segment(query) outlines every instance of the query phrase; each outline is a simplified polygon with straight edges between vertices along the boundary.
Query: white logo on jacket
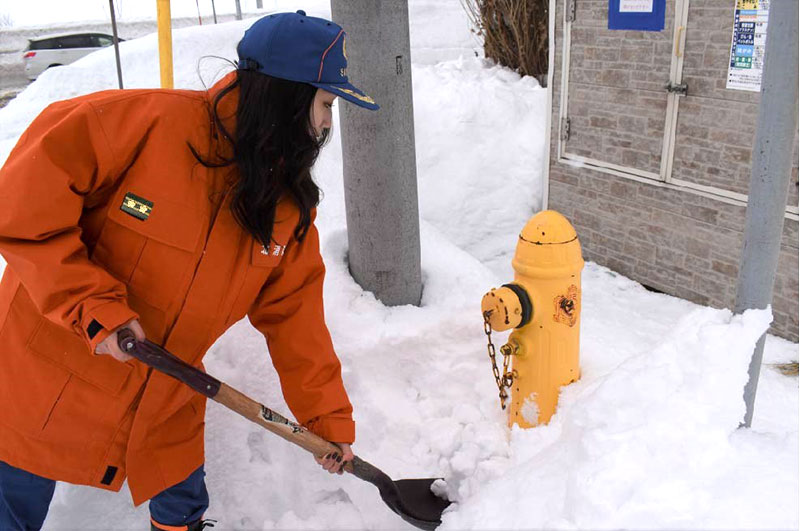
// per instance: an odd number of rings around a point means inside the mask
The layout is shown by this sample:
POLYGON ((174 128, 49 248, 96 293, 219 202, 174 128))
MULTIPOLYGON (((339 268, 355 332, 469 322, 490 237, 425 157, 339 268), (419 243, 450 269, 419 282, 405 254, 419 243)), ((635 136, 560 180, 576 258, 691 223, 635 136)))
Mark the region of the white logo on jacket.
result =
POLYGON ((286 246, 282 246, 278 244, 273 243, 271 248, 271 252, 266 249, 262 244, 261 254, 265 255, 280 256, 284 254, 286 246))

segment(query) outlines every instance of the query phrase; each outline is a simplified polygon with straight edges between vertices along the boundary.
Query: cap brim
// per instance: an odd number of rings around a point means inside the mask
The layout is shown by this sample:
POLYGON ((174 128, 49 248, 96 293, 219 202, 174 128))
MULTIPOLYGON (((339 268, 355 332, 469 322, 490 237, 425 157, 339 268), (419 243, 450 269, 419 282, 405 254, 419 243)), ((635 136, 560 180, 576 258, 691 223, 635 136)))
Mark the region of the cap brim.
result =
POLYGON ((336 84, 316 83, 310 83, 314 86, 321 88, 354 104, 369 110, 377 110, 380 108, 371 97, 365 94, 365 93, 349 83, 336 84))

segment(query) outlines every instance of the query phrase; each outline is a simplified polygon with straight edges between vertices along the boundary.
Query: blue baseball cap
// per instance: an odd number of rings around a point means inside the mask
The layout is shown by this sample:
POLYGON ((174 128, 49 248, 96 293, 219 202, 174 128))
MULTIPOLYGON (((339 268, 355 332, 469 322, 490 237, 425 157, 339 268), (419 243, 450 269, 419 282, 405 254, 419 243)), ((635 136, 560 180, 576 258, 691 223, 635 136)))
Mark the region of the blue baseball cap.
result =
POLYGON ((366 109, 375 110, 379 107, 372 98, 350 83, 347 76, 346 34, 340 26, 326 19, 307 16, 304 11, 299 10, 295 13, 274 13, 261 18, 248 29, 237 47, 239 69, 252 70, 275 77, 309 84, 325 90, 366 109))

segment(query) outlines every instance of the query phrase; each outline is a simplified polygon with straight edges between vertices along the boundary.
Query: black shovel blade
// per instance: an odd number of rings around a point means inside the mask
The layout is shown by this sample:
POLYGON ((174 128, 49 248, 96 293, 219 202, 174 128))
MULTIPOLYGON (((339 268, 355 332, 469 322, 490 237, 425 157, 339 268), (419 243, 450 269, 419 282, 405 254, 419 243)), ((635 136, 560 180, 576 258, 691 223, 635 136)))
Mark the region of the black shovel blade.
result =
POLYGON ((432 531, 441 524, 442 513, 448 508, 451 502, 435 495, 431 490, 431 486, 437 479, 433 478, 419 479, 409 479, 394 481, 386 474, 369 463, 355 456, 353 463, 353 474, 363 480, 370 482, 378 488, 381 497, 386 504, 405 521, 423 530, 432 531))
POLYGON ((400 507, 394 510, 405 520, 418 528, 432 531, 440 524, 443 512, 450 506, 450 502, 435 495, 431 490, 431 486, 437 479, 426 478, 428 479, 409 479, 393 481, 399 493, 400 507))

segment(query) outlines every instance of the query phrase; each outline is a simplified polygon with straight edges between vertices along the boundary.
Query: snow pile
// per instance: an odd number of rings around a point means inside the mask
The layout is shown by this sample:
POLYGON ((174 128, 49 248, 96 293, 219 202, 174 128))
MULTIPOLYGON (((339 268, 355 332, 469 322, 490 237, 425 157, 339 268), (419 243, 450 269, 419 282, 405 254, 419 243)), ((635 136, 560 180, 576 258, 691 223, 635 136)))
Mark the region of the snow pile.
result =
POLYGON ((409 11, 410 38, 412 61, 416 64, 424 64, 429 65, 462 57, 483 57, 482 40, 470 30, 469 18, 460 0, 409 0, 409 11))
POLYGON ((509 70, 475 58, 468 58, 432 66, 420 66, 413 70, 415 121, 421 215, 434 224, 452 241, 491 267, 508 267, 519 231, 533 213, 541 208, 545 147, 546 91, 531 77, 522 78, 509 70))
POLYGON ((488 484, 472 483, 469 494, 460 491, 458 497, 465 500, 456 511, 446 516, 443 529, 532 528, 688 528, 778 528, 791 524, 796 515, 770 512, 773 507, 791 508, 796 502, 796 477, 776 475, 782 466, 796 471, 797 457, 788 441, 736 431, 745 411, 742 393, 753 345, 772 319, 767 311, 749 312, 733 318, 728 310, 696 309, 680 321, 660 346, 624 360, 612 372, 601 375, 585 374, 580 382, 563 389, 558 412, 547 427, 530 430, 515 430, 512 437, 513 463, 501 478, 488 484), (762 453, 757 463, 765 477, 751 482, 743 477, 754 473, 753 453, 762 453), (768 494, 763 491, 767 477, 772 485, 768 494))
MULTIPOLYGON (((454 504, 443 520, 445 529, 618 528, 796 528, 798 524, 798 381, 763 367, 752 430, 736 430, 744 409, 742 393, 749 353, 770 320, 767 310, 736 316, 651 292, 605 268, 588 263, 582 277, 581 380, 563 390, 558 411, 549 425, 525 431, 507 429, 488 358, 479 307, 482 293, 512 279, 510 263, 518 232, 540 203, 546 92, 532 82, 466 53, 465 15, 454 8, 457 2, 412 1, 410 9, 424 291, 421 307, 386 307, 356 284, 348 272, 341 148, 337 119, 334 137, 319 159, 314 174, 325 194, 317 219, 327 271, 325 301, 327 320, 343 366, 345 383, 355 408, 357 440, 353 450, 394 478, 443 477, 454 504)), ((206 516, 220 520, 217 529, 408 529, 381 501, 374 487, 349 476, 328 476, 306 453, 210 402, 206 429, 207 479, 212 503, 206 516)), ((0 162, 26 126, 50 101, 116 86, 113 52, 103 50, 72 65, 47 72, 0 112, 0 162)), ((288 412, 262 338, 245 320, 237 324, 210 349, 205 365, 211 374, 282 413, 288 412)), ((132 508, 129 497, 94 489, 59 484, 45 529, 141 529, 148 519, 147 507, 132 508)), ((234 59, 234 45, 250 21, 174 31, 177 87, 202 88, 195 69, 199 57, 212 54, 234 59)), ((123 66, 128 88, 158 85, 155 36, 122 43, 123 66)), ((765 362, 797 360, 797 345, 768 336, 765 362)), ((329 16, 325 2, 281 2, 281 10, 306 9, 310 15, 329 16)), ((204 60, 200 68, 208 85, 223 72, 224 60, 204 60)), ((500 346, 506 335, 497 333, 493 341, 500 346)))

